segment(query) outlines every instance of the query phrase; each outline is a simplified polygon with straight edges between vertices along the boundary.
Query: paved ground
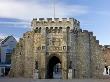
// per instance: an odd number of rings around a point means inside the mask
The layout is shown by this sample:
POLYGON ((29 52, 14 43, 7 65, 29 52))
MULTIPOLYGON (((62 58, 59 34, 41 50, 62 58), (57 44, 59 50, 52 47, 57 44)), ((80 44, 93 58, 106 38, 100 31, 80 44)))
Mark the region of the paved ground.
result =
POLYGON ((0 78, 0 82, 110 82, 110 79, 103 79, 105 80, 99 79, 101 80, 97 79, 77 79, 71 80, 67 80, 53 79, 54 80, 50 79, 44 80, 45 79, 40 80, 36 79, 32 79, 22 78, 0 78))

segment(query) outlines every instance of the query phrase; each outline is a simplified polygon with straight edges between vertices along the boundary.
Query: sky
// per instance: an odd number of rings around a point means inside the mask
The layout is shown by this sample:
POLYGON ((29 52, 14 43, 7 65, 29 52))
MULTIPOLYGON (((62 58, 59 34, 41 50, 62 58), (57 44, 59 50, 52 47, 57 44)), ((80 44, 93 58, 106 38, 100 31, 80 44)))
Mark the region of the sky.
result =
MULTIPOLYGON (((76 19, 81 22, 81 26, 80 28, 84 29, 82 30, 87 30, 91 32, 92 31, 97 38, 97 40, 99 40, 101 45, 110 45, 110 40, 109 36, 110 32, 110 0, 55 0, 55 10, 56 14, 55 17, 60 18, 71 18, 71 17, 76 19)), ((31 30, 31 22, 33 18, 52 18, 54 17, 53 10, 53 0, 0 0, 0 37, 3 38, 9 35, 13 35, 18 41, 22 36, 24 32, 31 30)))

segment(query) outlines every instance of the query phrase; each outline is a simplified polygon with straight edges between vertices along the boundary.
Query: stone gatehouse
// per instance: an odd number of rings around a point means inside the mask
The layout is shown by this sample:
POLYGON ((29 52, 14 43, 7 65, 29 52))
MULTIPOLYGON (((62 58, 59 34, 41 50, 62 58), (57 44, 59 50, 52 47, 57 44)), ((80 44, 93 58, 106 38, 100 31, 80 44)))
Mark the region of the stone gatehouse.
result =
POLYGON ((45 18, 40 18, 38 19, 33 19, 31 25, 32 26, 32 30, 28 32, 24 33, 23 37, 21 38, 16 47, 12 56, 12 67, 10 72, 10 76, 17 77, 22 77, 33 78, 36 71, 37 70, 39 80, 40 79, 52 79, 54 75, 53 73, 54 69, 54 67, 56 64, 60 65, 61 77, 59 78, 64 79, 65 79, 72 78, 70 79, 79 78, 102 78, 103 76, 103 72, 104 66, 103 57, 102 46, 100 45, 98 40, 96 40, 96 36, 93 36, 93 33, 86 30, 82 30, 80 27, 80 22, 73 18, 68 18, 70 19, 64 18, 61 19, 61 20, 58 18, 53 18, 55 19, 50 18, 44 19, 45 18))

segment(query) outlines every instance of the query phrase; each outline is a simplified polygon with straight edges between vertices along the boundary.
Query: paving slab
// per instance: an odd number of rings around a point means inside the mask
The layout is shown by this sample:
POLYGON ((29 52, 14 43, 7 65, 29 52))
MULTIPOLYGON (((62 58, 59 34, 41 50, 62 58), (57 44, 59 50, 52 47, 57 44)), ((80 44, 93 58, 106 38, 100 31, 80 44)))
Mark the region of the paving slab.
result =
POLYGON ((68 80, 54 79, 37 79, 23 78, 0 78, 0 82, 110 82, 110 79, 76 79, 68 80))

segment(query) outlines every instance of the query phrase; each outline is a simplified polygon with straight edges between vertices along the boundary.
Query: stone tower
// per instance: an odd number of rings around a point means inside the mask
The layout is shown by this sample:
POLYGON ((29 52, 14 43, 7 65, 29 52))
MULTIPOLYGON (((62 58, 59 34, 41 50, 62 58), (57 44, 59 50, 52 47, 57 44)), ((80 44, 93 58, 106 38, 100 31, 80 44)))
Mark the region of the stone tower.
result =
POLYGON ((10 76, 17 77, 34 77, 34 74, 37 68, 38 72, 38 78, 43 79, 48 79, 53 78, 53 68, 56 64, 60 63, 61 65, 61 78, 64 79, 68 79, 68 74, 70 69, 71 69, 72 77, 70 78, 102 78, 103 76, 103 71, 104 67, 103 58, 102 46, 98 44, 100 43, 99 42, 93 34, 92 32, 88 32, 87 30, 83 30, 83 32, 80 28, 80 22, 73 18, 68 18, 70 19, 64 18, 61 19, 61 20, 58 18, 53 18, 55 19, 49 18, 45 19, 43 18, 39 18, 39 20, 37 19, 33 19, 32 22, 32 31, 26 32, 20 40, 15 50, 14 51, 12 58, 12 67, 10 72, 10 76))

